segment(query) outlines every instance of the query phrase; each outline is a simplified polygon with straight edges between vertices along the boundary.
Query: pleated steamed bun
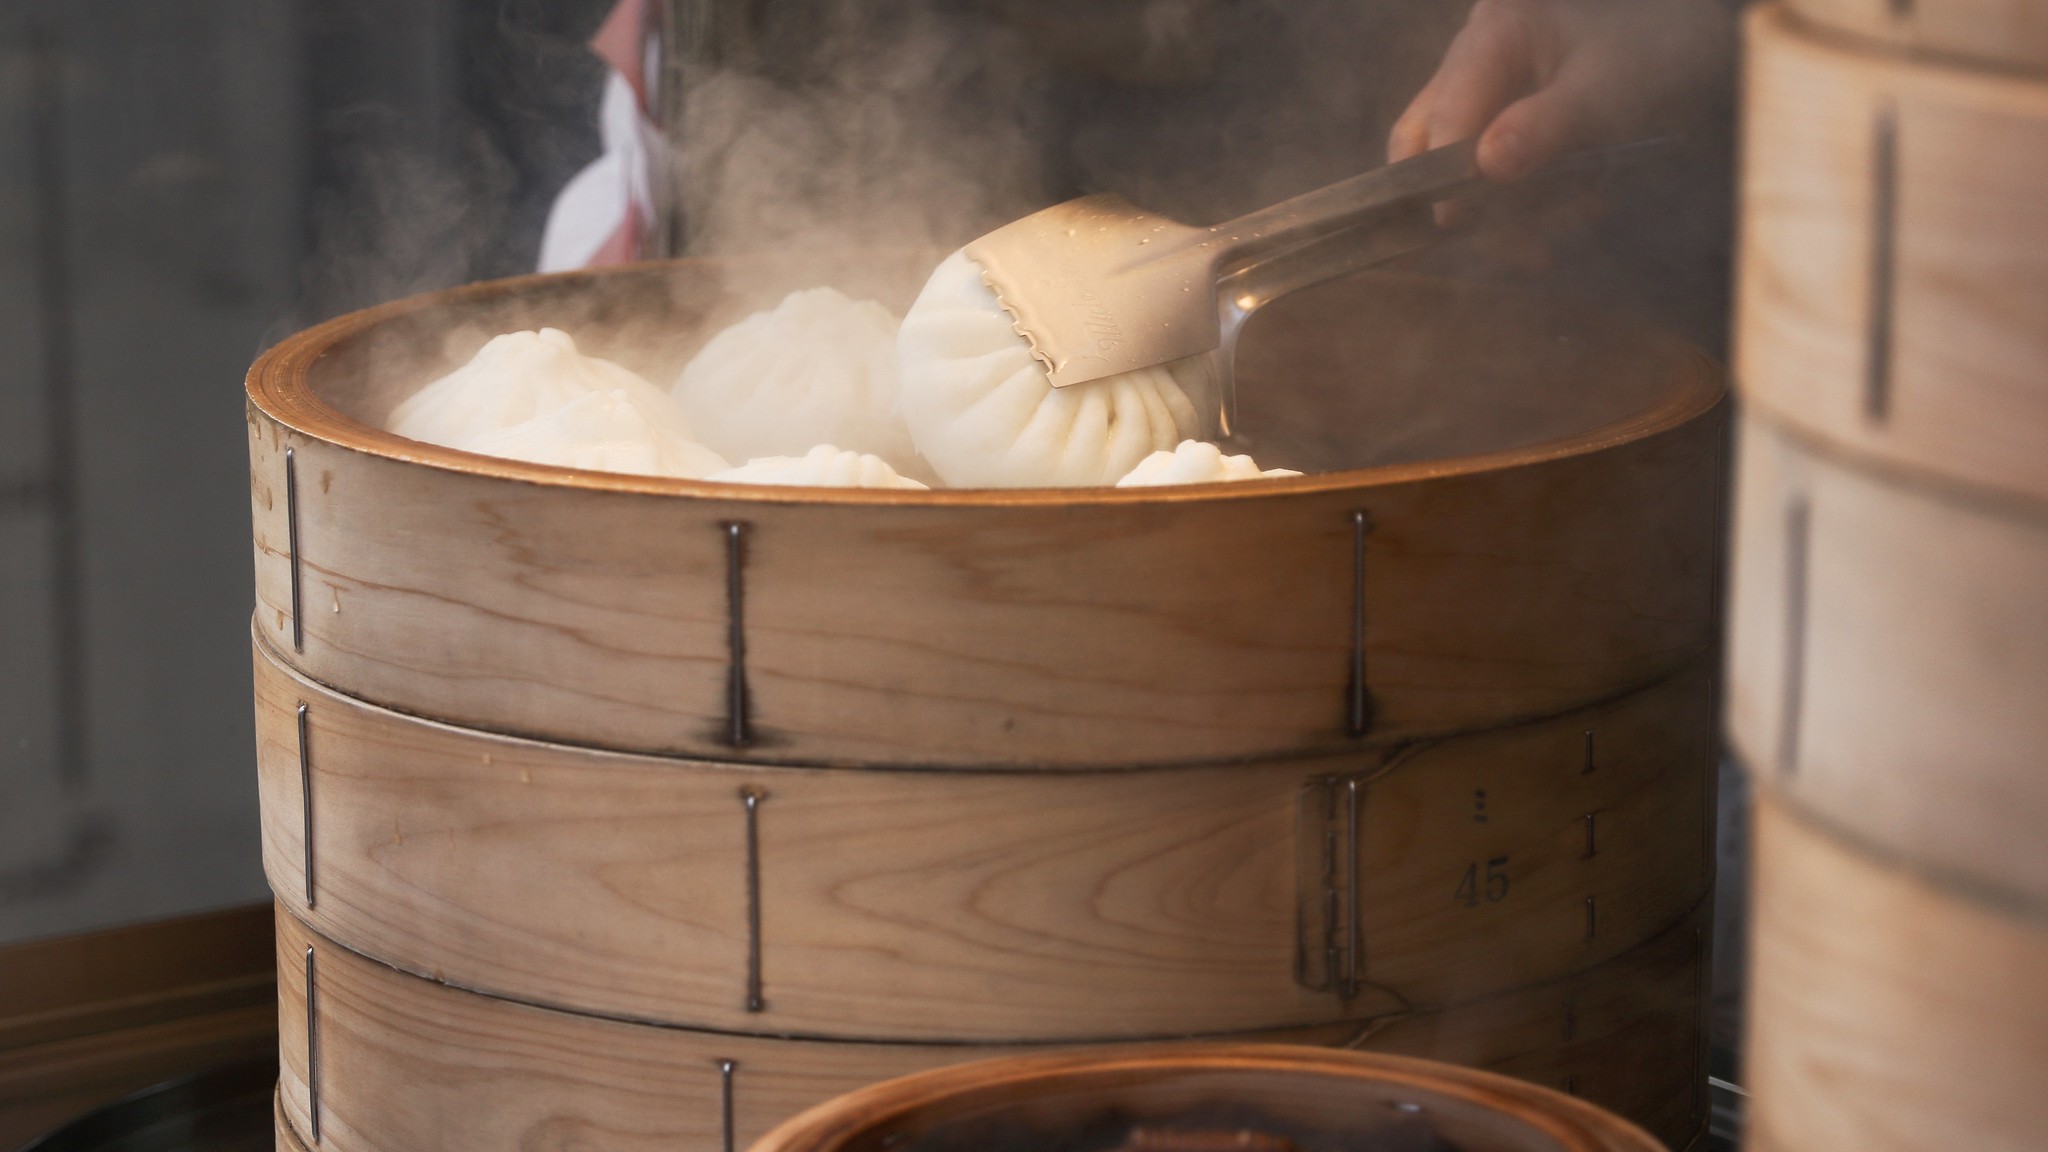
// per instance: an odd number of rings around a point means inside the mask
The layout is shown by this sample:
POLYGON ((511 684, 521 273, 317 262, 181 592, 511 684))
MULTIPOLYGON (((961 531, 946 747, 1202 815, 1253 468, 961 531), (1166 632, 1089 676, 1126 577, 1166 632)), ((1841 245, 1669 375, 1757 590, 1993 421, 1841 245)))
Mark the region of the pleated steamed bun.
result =
POLYGON ((828 286, 792 292, 773 310, 756 313, 717 333, 683 369, 673 394, 702 441, 732 459, 803 456, 813 445, 828 444, 885 459, 898 471, 919 471, 910 435, 896 409, 896 318, 878 302, 852 299, 828 286))
POLYGON ((707 479, 743 483, 871 488, 926 489, 926 485, 898 474, 888 462, 875 455, 839 449, 829 443, 814 447, 802 457, 778 456, 752 459, 742 466, 711 474, 707 479))
POLYGON ((651 475, 693 478, 728 468, 728 461, 692 439, 686 418, 668 395, 622 365, 580 353, 568 333, 551 328, 500 335, 489 341, 467 364, 432 382, 396 407, 386 423, 390 431, 416 440, 479 453, 544 464, 651 475))
POLYGON ((917 450, 947 484, 959 487, 1112 486, 1148 456, 1200 434, 1200 416, 1184 385, 1207 386, 1159 366, 1056 390, 975 263, 958 251, 938 266, 904 319, 897 341, 900 407, 917 450))
POLYGON ((1250 455, 1225 455, 1215 444, 1187 439, 1171 451, 1154 452, 1116 482, 1116 487, 1133 487, 1204 483, 1298 476, 1303 473, 1286 469, 1261 470, 1250 455))

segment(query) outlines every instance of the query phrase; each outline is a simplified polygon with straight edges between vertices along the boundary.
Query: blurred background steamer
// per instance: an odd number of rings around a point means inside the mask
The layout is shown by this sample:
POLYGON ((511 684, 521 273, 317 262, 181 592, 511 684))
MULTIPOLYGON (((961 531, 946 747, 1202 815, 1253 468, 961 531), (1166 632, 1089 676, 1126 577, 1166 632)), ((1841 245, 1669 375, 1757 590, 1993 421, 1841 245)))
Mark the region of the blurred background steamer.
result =
POLYGON ((2048 1055, 2048 785, 2041 766, 2048 670, 2048 412, 2042 394, 2048 357, 2048 14, 2040 5, 1983 0, 1930 0, 1904 7, 1829 0, 1797 0, 1750 14, 1737 371, 1744 397, 1729 653, 1730 733, 1759 787, 1746 1146, 1762 1150, 2033 1148, 2048 1125, 2039 1072, 2048 1055))
MULTIPOLYGON (((1246 419, 1303 478, 1194 489, 896 492, 757 489, 575 472, 442 450, 377 431, 391 404, 492 334, 548 318, 595 352, 662 377, 725 316, 818 277, 803 261, 698 261, 481 285, 349 315, 280 344, 249 375, 259 741, 266 867, 279 905, 283 1111, 308 1147, 491 1149, 577 1130, 621 1146, 743 1144, 798 1108, 897 1072, 1030 1047, 1226 1035, 1378 1048, 1490 1066, 1612 1105, 1682 1148, 1702 1135, 1706 940, 1713 854, 1712 641, 1723 404, 1715 366, 1688 343, 1639 323, 1446 280, 1374 275, 1288 298, 1254 321, 1241 355, 1246 419)), ((874 257, 852 289, 900 306, 930 259, 874 257)))

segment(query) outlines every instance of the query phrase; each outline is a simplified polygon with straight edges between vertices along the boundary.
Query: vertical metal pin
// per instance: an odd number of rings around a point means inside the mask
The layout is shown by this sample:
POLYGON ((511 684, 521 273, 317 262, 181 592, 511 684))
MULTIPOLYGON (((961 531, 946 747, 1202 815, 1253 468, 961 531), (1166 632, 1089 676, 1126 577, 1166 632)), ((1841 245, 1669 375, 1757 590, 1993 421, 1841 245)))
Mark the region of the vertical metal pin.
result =
POLYGON ((302 788, 302 858, 305 904, 309 910, 315 908, 315 865, 313 800, 311 789, 309 738, 309 707, 301 701, 296 708, 296 721, 299 769, 302 788))
POLYGON ((321 1139, 320 1066, 319 1060, 316 957, 314 947, 310 945, 305 949, 305 1005, 306 1051, 310 1137, 317 1144, 321 1139))
POLYGON ((746 747, 751 741, 746 670, 746 651, 744 621, 744 576, 746 523, 734 521, 722 525, 726 537, 729 667, 727 695, 727 742, 734 747, 746 747))
POLYGON ((746 816, 746 875, 748 938, 746 1010, 751 1013, 763 1012, 766 1007, 763 991, 762 962, 762 928, 759 834, 759 806, 767 795, 766 791, 750 786, 743 786, 739 792, 746 816))
POLYGON ((1347 851, 1345 886, 1350 905, 1344 911, 1347 928, 1344 969, 1341 987, 1342 998, 1348 1000, 1356 996, 1361 982, 1363 935, 1360 921, 1359 872, 1359 847, 1360 783, 1356 776, 1345 779, 1345 842, 1348 846, 1347 851))
POLYGON ((1585 940, 1591 941, 1597 938, 1597 920, 1596 897, 1588 896, 1584 900, 1585 920, 1585 940))
POLYGON ((1897 230, 1898 131, 1896 109, 1888 104, 1880 110, 1873 128, 1873 172, 1868 326, 1866 336, 1865 417, 1879 424, 1888 418, 1892 387, 1895 315, 1895 273, 1897 230))
POLYGON ((1811 521, 1810 505, 1804 496, 1796 497, 1787 505, 1784 546, 1786 551, 1785 632, 1780 702, 1780 722, 1776 769, 1781 776, 1789 776, 1797 770, 1802 722, 1811 521))
POLYGON ((1347 734, 1354 738, 1366 736, 1371 724, 1370 699, 1367 684, 1366 651, 1366 607, 1365 586, 1366 538, 1371 529, 1371 520, 1365 509, 1352 512, 1353 538, 1353 560, 1351 658, 1347 706, 1347 734))
POLYGON ((736 1132, 734 1089, 734 1074, 738 1063, 730 1059, 722 1059, 717 1062, 721 1075, 721 1100, 723 1152, 735 1152, 736 1132))
POLYGON ((1595 732, 1592 728, 1584 732, 1584 756, 1582 770, 1582 774, 1590 774, 1594 772, 1596 767, 1595 748, 1595 732))
POLYGON ((295 448, 287 447, 285 451, 285 482, 288 526, 289 584, 293 647, 295 652, 304 653, 304 638, 300 535, 295 454, 295 448))
POLYGON ((1585 838, 1584 859, 1590 859, 1597 855, 1596 824, 1597 812, 1590 812, 1584 815, 1584 830, 1585 838))

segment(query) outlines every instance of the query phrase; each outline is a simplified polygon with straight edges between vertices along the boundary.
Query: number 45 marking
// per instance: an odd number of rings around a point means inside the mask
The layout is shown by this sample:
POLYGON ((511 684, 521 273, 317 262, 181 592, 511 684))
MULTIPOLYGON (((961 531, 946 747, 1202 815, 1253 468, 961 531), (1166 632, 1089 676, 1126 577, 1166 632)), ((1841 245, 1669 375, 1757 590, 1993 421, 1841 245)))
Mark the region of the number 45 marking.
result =
POLYGON ((1469 908, 1479 906, 1481 902, 1492 903, 1502 901, 1508 894, 1511 882, 1505 870, 1510 858, 1503 856, 1489 859, 1485 862, 1483 876, 1478 863, 1469 864, 1454 895, 1454 902, 1469 908))

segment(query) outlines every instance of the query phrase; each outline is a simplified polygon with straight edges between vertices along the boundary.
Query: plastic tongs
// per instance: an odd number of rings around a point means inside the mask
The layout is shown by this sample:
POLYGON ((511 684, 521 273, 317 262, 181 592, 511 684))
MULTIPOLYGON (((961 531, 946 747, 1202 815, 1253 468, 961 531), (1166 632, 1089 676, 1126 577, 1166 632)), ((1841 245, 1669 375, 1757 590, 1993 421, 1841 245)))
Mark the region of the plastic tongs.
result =
MULTIPOLYGON (((1231 366, 1238 332, 1256 309, 1286 294, 1422 250, 1455 234, 1469 213, 1439 213, 1437 205, 1487 196, 1500 187, 1479 174, 1475 141, 1468 140, 1421 154, 1210 227, 1191 226, 1151 213, 1114 194, 1091 195, 1054 205, 982 236, 965 247, 1057 388, 1207 354, 1220 392, 1215 407, 1228 435, 1233 412, 1231 366)), ((1569 155, 1534 177, 1598 172, 1663 147, 1665 140, 1654 139, 1569 155)))

